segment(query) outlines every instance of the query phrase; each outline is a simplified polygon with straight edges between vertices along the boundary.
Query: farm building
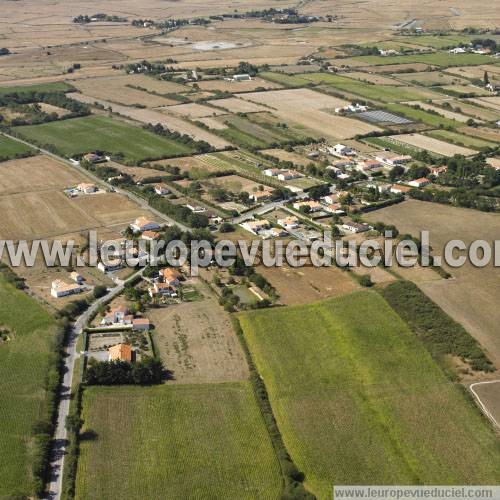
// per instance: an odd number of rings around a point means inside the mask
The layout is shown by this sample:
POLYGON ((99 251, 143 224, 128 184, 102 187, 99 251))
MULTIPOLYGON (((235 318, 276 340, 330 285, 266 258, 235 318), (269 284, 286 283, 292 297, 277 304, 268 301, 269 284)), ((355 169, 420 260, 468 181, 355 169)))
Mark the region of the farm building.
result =
POLYGON ((260 220, 252 220, 242 223, 241 226, 254 234, 258 235, 261 231, 268 229, 271 227, 269 221, 268 221, 264 219, 260 220))
POLYGON ((371 229, 371 226, 370 226, 366 224, 359 223, 352 221, 347 221, 341 226, 345 229, 354 233, 366 232, 367 231, 371 229))
POLYGON ((150 323, 149 319, 145 318, 134 318, 132 322, 132 329, 136 331, 148 331, 150 328, 150 323))
POLYGON ((426 178, 420 178, 418 179, 412 180, 408 182, 409 185, 413 187, 419 188, 427 186, 431 182, 426 178))
POLYGON ((396 185, 392 185, 390 189, 390 192, 396 194, 404 194, 409 192, 412 188, 408 186, 400 185, 394 184, 396 185))
POLYGON ((251 76, 248 74, 236 74, 238 75, 233 75, 232 80, 235 81, 247 81, 251 80, 251 76))
POLYGON ((156 194, 164 196, 163 195, 169 194, 170 191, 166 185, 162 183, 158 184, 156 184, 154 188, 156 194))

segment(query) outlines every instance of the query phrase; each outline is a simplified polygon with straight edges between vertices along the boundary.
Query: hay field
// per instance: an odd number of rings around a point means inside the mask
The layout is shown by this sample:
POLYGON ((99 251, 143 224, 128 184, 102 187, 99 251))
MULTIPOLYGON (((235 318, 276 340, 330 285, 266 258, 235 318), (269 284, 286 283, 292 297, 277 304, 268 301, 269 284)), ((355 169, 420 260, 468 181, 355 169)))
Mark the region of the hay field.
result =
MULTIPOLYGON (((480 269, 468 264, 460 268, 452 268, 445 265, 445 269, 451 273, 455 279, 415 283, 448 314, 465 327, 480 343, 497 368, 500 367, 500 338, 498 334, 500 289, 497 284, 500 277, 499 270, 491 265, 480 269)), ((453 239, 460 239, 468 244, 477 239, 481 239, 491 242, 496 239, 500 229, 500 220, 497 214, 491 214, 472 210, 413 200, 409 200, 399 205, 382 209, 366 215, 366 219, 373 222, 378 221, 396 225, 401 233, 408 233, 418 236, 421 230, 430 230, 430 243, 434 250, 432 254, 442 256, 445 243, 453 239)))
POLYGON ((166 385, 151 387, 93 387, 85 391, 83 405, 84 433, 91 430, 97 437, 82 441, 76 484, 76 499, 98 498, 102 500, 151 498, 172 498, 195 499, 204 498, 272 500, 280 496, 282 485, 281 472, 249 381, 218 384, 166 385))
POLYGON ((223 310, 211 292, 197 280, 190 277, 189 281, 196 281, 196 289, 200 296, 198 300, 148 310, 148 316, 155 327, 152 338, 160 356, 169 370, 173 372, 173 383, 187 384, 194 383, 213 383, 245 380, 250 376, 243 352, 232 326, 229 314, 223 310))
POLYGON ((20 159, 0 163, 0 195, 5 195, 28 192, 62 189, 76 185, 87 180, 87 178, 74 169, 72 169, 48 156, 42 155, 20 159))
POLYGON ((97 99, 101 99, 125 105, 133 105, 137 104, 149 107, 165 106, 175 104, 175 100, 151 94, 147 92, 128 87, 125 82, 127 81, 120 77, 104 77, 74 81, 73 85, 83 94, 97 99))
POLYGON ((469 148, 455 145, 419 134, 402 134, 400 135, 392 136, 393 139, 400 142, 435 153, 450 157, 456 155, 460 155, 469 156, 477 153, 477 151, 469 148))
POLYGON ((496 484, 500 478, 500 451, 495 433, 479 412, 456 385, 449 381, 414 334, 376 291, 363 291, 315 304, 272 309, 241 314, 239 320, 258 369, 266 385, 274 412, 286 446, 295 462, 305 475, 305 486, 320 499, 331 498, 331 484, 479 484, 490 481, 496 484))
POLYGON ((363 134, 382 129, 360 121, 344 117, 332 115, 322 110, 343 106, 347 104, 345 100, 315 92, 309 89, 288 89, 283 90, 254 93, 240 94, 239 97, 254 103, 266 105, 274 109, 273 114, 290 123, 295 123, 312 131, 319 137, 323 136, 333 139, 342 139, 351 138, 358 134, 363 134))
MULTIPOLYGON (((103 100, 96 100, 101 104, 112 109, 112 111, 126 117, 144 124, 152 123, 155 124, 159 123, 166 127, 170 130, 189 135, 196 140, 202 140, 207 142, 216 148, 223 148, 230 145, 227 141, 201 128, 194 125, 189 122, 171 114, 166 114, 153 109, 143 109, 111 103, 103 100)), ((83 103, 93 104, 95 100, 91 97, 80 94, 76 94, 71 97, 83 103)))

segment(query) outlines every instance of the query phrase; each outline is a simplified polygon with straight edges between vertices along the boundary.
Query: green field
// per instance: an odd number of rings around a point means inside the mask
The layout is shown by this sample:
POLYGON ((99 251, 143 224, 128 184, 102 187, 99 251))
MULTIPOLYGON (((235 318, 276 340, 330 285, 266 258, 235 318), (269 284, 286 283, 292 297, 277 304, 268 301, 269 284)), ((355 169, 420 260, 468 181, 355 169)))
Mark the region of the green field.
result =
POLYGON ((157 386, 153 387, 126 387, 92 388, 85 391, 83 405, 84 432, 92 430, 96 438, 82 441, 78 470, 76 499, 84 500, 95 498, 102 500, 153 499, 157 498, 188 499, 212 498, 237 499, 277 499, 283 487, 281 472, 265 425, 257 405, 249 382, 237 383, 157 386))
POLYGON ((39 125, 22 126, 15 129, 21 136, 38 144, 43 145, 49 144, 55 147, 57 151, 66 156, 71 156, 97 150, 115 154, 122 153, 127 160, 138 161, 149 159, 172 157, 182 155, 188 155, 193 152, 191 148, 185 145, 144 130, 139 127, 111 118, 93 115, 86 117, 57 121, 39 125))
POLYGON ((12 159, 17 157, 26 156, 30 153, 36 154, 36 151, 32 148, 21 143, 4 136, 0 135, 0 161, 4 161, 8 159, 12 159))
POLYGON ((370 84, 365 82, 353 80, 352 78, 345 77, 327 73, 309 73, 301 76, 317 84, 325 84, 346 92, 351 92, 367 99, 371 99, 386 102, 394 102, 419 100, 429 96, 429 91, 425 90, 420 91, 418 88, 403 88, 395 86, 387 86, 370 84))
POLYGON ((20 86, 0 87, 0 96, 13 93, 40 92, 67 92, 75 89, 74 87, 64 82, 55 82, 51 83, 39 84, 32 85, 20 86))
POLYGON ((478 54, 469 53, 461 54, 451 54, 447 52, 435 52, 437 53, 394 56, 361 56, 352 58, 368 65, 382 65, 412 63, 420 63, 444 67, 459 66, 475 65, 493 63, 494 59, 489 56, 478 54))
POLYGON ((32 491, 31 467, 33 448, 32 428, 36 422, 46 414, 45 381, 49 364, 52 341, 56 327, 53 319, 47 311, 27 295, 6 282, 0 275, 0 328, 8 328, 10 340, 0 342, 0 420, 2 424, 0 435, 0 498, 18 495, 28 496, 32 491))
POLYGON ((421 122, 432 127, 440 127, 455 128, 464 125, 452 119, 446 118, 440 115, 428 112, 422 109, 417 109, 403 104, 395 103, 391 103, 384 106, 386 110, 403 116, 412 120, 421 122))
POLYGON ((490 148, 497 146, 495 143, 483 139, 462 134, 446 130, 433 130, 425 133, 426 135, 462 146, 478 149, 478 150, 490 148))
POLYGON ((402 42, 440 49, 452 48, 462 44, 470 43, 471 37, 464 35, 446 35, 442 36, 430 35, 418 35, 416 36, 406 36, 395 39, 395 41, 402 42))
POLYGON ((464 396, 462 389, 448 380, 421 343, 376 291, 363 291, 335 299, 310 305, 277 308, 240 314, 239 318, 252 355, 269 393, 272 406, 286 446, 298 468, 305 473, 305 486, 321 499, 331 498, 331 486, 335 484, 497 484, 500 479, 500 448, 497 437, 484 417, 464 396))
POLYGON ((289 87, 302 87, 306 86, 311 85, 311 81, 307 79, 300 76, 291 75, 283 73, 275 72, 260 72, 259 76, 269 81, 283 85, 289 87))

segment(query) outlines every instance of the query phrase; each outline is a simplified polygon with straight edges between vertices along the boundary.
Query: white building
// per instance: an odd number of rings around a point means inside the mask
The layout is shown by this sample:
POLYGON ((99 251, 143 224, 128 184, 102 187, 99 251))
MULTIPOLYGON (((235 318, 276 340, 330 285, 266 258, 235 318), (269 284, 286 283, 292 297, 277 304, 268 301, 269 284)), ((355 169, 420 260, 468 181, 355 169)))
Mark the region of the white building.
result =
POLYGON ((145 217, 139 217, 130 226, 134 232, 142 232, 147 230, 152 231, 156 231, 161 228, 159 224, 145 217))
POLYGON ((51 285, 51 295, 56 298, 82 293, 83 289, 80 285, 76 284, 69 284, 61 280, 54 280, 51 285))

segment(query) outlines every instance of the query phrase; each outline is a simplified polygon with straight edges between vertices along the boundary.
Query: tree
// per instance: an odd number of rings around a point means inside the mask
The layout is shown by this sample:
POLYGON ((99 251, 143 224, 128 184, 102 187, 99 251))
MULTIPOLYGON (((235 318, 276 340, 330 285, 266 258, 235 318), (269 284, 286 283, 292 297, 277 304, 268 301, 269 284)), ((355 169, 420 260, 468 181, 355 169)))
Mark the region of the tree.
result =
POLYGON ((231 224, 227 222, 223 222, 225 223, 222 223, 219 229, 220 232, 223 233, 233 232, 234 230, 234 226, 231 224))
POLYGON ((389 175, 389 179, 392 181, 394 181, 399 178, 404 174, 405 170, 402 166, 395 166, 390 170, 389 175))
POLYGON ((97 285, 94 287, 93 294, 95 299, 97 299, 106 295, 107 291, 107 287, 106 287, 102 285, 97 285))
POLYGON ((489 76, 487 71, 484 72, 483 82, 484 80, 484 85, 486 86, 490 83, 489 76))
POLYGON ((359 284, 360 282, 361 286, 368 287, 372 287, 374 283, 372 281, 370 276, 368 275, 364 275, 359 278, 359 284))

